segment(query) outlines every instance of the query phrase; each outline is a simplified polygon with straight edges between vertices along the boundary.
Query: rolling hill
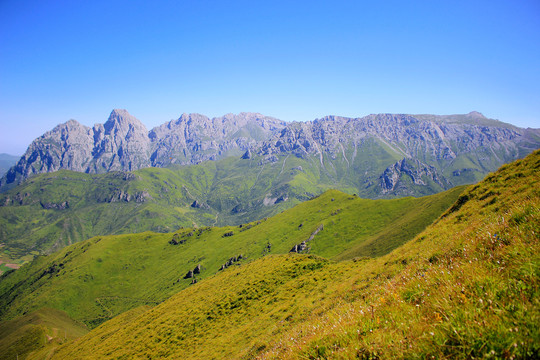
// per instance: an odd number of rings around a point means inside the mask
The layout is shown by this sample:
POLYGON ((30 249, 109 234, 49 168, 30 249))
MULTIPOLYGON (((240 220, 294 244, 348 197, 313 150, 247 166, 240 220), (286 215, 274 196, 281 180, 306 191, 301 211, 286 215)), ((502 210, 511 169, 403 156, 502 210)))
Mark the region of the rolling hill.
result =
POLYGON ((223 268, 251 261, 269 254, 286 254, 294 248, 299 252, 319 255, 332 259, 345 259, 383 255, 414 237, 450 206, 464 188, 456 188, 446 192, 421 198, 405 198, 389 200, 375 200, 363 199, 334 190, 328 191, 316 198, 305 202, 272 217, 236 226, 218 227, 183 228, 173 233, 162 234, 149 232, 112 236, 101 236, 77 243, 49 256, 40 256, 16 271, 5 274, 0 280, 0 314, 3 319, 10 319, 45 306, 65 311, 74 319, 93 327, 127 310, 142 305, 155 305, 192 284, 194 279, 201 280, 217 273, 223 268), (191 277, 186 277, 190 271, 196 273, 191 277))
POLYGON ((88 332, 86 326, 73 320, 62 311, 49 308, 42 308, 42 309, 26 314, 13 320, 0 322, 0 359, 5 360, 12 359, 25 358, 30 354, 41 358, 45 358, 51 354, 59 345, 73 339, 78 338, 88 332))

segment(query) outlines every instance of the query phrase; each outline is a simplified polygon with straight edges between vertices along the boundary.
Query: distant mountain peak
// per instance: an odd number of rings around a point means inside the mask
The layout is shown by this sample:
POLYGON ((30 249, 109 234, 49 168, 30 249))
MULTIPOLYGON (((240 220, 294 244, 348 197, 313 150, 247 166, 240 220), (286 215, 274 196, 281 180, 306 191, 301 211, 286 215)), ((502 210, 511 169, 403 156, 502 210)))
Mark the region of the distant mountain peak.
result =
POLYGON ((106 123, 111 122, 117 122, 122 123, 126 122, 137 123, 141 123, 142 125, 142 122, 129 113, 127 110, 123 109, 113 109, 106 123))
POLYGON ((147 130, 143 123, 132 115, 125 109, 113 109, 107 121, 103 125, 107 134, 113 129, 119 129, 124 132, 128 132, 129 128, 134 128, 142 132, 147 133, 147 130))
POLYGON ((472 118, 484 119, 488 119, 483 114, 477 111, 471 111, 466 115, 472 118))

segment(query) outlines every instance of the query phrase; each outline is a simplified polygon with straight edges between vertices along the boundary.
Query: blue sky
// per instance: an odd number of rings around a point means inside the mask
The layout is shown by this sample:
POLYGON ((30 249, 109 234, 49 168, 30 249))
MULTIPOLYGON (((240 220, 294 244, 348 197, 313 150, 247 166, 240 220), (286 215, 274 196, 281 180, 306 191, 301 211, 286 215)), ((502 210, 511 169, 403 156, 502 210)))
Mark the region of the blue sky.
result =
POLYGON ((143 122, 149 129, 186 113, 197 112, 211 117, 246 111, 258 112, 285 120, 312 120, 329 114, 356 117, 383 112, 453 114, 477 110, 489 117, 525 127, 540 127, 540 1, 459 1, 209 1, 201 0, 179 1, 100 1, 0 0, 0 152, 22 154, 31 141, 56 125, 73 118, 88 126, 105 122, 112 108, 124 108, 143 122))

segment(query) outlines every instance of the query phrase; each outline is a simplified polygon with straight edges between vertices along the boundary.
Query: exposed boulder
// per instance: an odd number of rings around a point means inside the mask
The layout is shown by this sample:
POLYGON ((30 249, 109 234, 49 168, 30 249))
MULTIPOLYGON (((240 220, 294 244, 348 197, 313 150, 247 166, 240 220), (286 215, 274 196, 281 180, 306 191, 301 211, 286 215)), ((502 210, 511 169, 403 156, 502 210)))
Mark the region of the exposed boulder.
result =
MULTIPOLYGON (((308 242, 312 241, 317 234, 322 230, 324 229, 324 228, 323 224, 321 224, 312 232, 307 240, 303 241, 300 243, 293 246, 289 252, 291 253, 294 252, 294 253, 309 252, 310 248, 308 246, 308 242)), ((304 225, 300 224, 299 228, 300 228, 304 225)))
POLYGON ((219 267, 219 271, 221 271, 229 267, 243 259, 244 259, 244 256, 240 254, 239 256, 229 258, 226 263, 222 264, 220 268, 219 267))
POLYGON ((195 200, 191 205, 191 207, 196 208, 200 208, 198 209, 202 208, 206 209, 210 207, 207 204, 200 202, 197 200, 195 200))
POLYGON ((307 249, 307 246, 306 241, 303 241, 302 243, 294 245, 292 249, 288 252, 290 252, 300 253, 307 249))
POLYGON ((251 159, 252 155, 250 149, 246 149, 248 150, 243 154, 241 158, 244 159, 251 159))
POLYGON ((194 272, 193 270, 189 270, 184 277, 184 279, 186 279, 193 278, 194 276, 194 272))
POLYGON ((69 208, 69 203, 66 201, 59 203, 40 202, 40 206, 41 205, 43 209, 47 209, 47 210, 51 209, 60 210, 64 210, 69 208))

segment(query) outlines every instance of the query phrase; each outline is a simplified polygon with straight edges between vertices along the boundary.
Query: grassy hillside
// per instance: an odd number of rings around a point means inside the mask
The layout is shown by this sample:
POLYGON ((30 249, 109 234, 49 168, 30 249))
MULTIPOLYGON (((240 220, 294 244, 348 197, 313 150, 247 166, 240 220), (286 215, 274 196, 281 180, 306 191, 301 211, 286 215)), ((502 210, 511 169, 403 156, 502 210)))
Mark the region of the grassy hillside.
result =
POLYGON ((423 198, 406 198, 390 200, 366 200, 334 190, 328 191, 320 196, 270 218, 236 226, 223 227, 183 228, 174 233, 161 234, 148 232, 136 234, 97 237, 74 244, 53 255, 40 257, 16 271, 4 275, 0 280, 0 314, 5 320, 45 306, 66 311, 73 318, 93 327, 129 309, 142 305, 154 305, 192 284, 193 278, 183 279, 186 274, 200 265, 200 273, 194 276, 198 281, 215 274, 231 259, 242 255, 242 260, 232 262, 234 266, 270 254, 286 254, 296 245, 306 241, 307 248, 302 251, 330 258, 343 259, 358 256, 381 256, 414 237, 451 205, 463 189, 457 188, 446 192, 423 198))
MULTIPOLYGON (((65 171, 39 175, 0 196, 0 262, 22 264, 37 254, 51 253, 73 243, 93 236, 140 232, 144 231, 171 232, 182 226, 209 226, 236 225, 271 216, 323 192, 337 184, 321 179, 319 169, 313 163, 293 157, 284 157, 278 161, 258 164, 263 160, 230 158, 217 162, 207 162, 199 165, 166 169, 151 168, 129 173, 113 173, 94 175, 65 171)), ((337 187, 349 193, 356 191, 352 186, 342 185, 337 187)))
MULTIPOLYGON (((10 270, 3 263, 15 267, 32 259, 35 255, 55 252, 70 244, 96 236, 132 233, 147 231, 162 232, 174 231, 180 227, 238 225, 271 216, 320 194, 329 189, 336 189, 365 198, 380 198, 379 177, 372 174, 381 174, 388 165, 402 158, 403 154, 376 140, 368 139, 359 148, 348 146, 343 147, 343 156, 336 157, 325 153, 318 156, 307 155, 303 158, 287 154, 265 157, 255 156, 249 159, 233 157, 192 166, 144 169, 130 173, 115 172, 101 175, 63 171, 38 175, 0 195, 0 272, 10 270)), ((412 189, 409 193, 419 196, 441 192, 443 188, 426 178, 425 185, 418 185, 405 178, 401 181, 412 189)), ((477 181, 480 173, 476 172, 467 181, 477 181)))
POLYGON ((180 292, 163 303, 119 326, 117 321, 108 322, 79 339, 60 348, 55 354, 54 359, 91 358, 199 358, 248 359, 454 358, 538 358, 540 354, 540 200, 540 151, 524 159, 503 167, 477 185, 469 187, 446 213, 413 240, 380 258, 334 262, 311 255, 292 254, 266 257, 237 267, 230 268, 180 292))
POLYGON ((79 337, 88 332, 87 328, 84 325, 73 320, 63 312, 58 310, 48 308, 44 308, 37 311, 33 312, 20 317, 14 320, 0 322, 0 359, 23 359, 31 353, 42 358, 48 355, 52 349, 65 342, 79 337))

